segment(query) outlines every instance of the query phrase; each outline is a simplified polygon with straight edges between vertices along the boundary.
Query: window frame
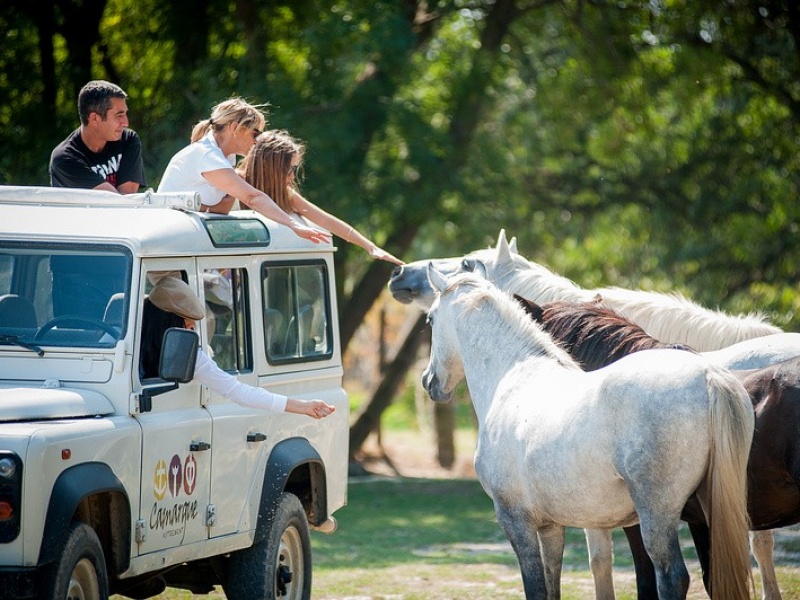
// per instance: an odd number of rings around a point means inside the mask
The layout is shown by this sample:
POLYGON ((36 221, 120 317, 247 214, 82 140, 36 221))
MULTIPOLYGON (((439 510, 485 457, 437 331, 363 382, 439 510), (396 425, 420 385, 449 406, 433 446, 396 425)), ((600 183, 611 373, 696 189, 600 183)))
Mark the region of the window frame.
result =
MULTIPOLYGON (((267 260, 261 263, 259 271, 259 283, 261 291, 261 307, 262 315, 266 315, 267 309, 275 309, 269 303, 267 278, 270 269, 295 269, 305 267, 317 267, 321 276, 322 288, 322 294, 321 305, 324 310, 325 322, 325 340, 327 351, 312 354, 288 355, 275 355, 269 345, 266 317, 263 325, 264 350, 266 358, 269 364, 275 366, 318 362, 330 360, 334 354, 334 338, 332 329, 334 322, 332 311, 330 276, 328 263, 321 259, 280 260, 267 260)), ((295 302, 293 317, 297 317, 299 310, 296 300, 297 285, 295 276, 294 288, 295 302)))
MULTIPOLYGON (((235 354, 235 367, 230 370, 221 364, 217 363, 222 369, 231 374, 248 373, 255 372, 254 337, 252 331, 252 321, 250 307, 252 303, 250 291, 249 274, 247 267, 243 266, 229 267, 210 267, 206 266, 200 273, 201 278, 208 271, 227 269, 239 273, 240 280, 238 287, 243 293, 243 298, 238 298, 235 292, 236 287, 232 287, 233 295, 232 319, 233 329, 233 347, 235 354), (242 358, 245 364, 240 363, 242 358)), ((215 334, 207 333, 208 347, 213 348, 213 338, 215 334)), ((204 292, 204 301, 207 306, 209 303, 204 292)))

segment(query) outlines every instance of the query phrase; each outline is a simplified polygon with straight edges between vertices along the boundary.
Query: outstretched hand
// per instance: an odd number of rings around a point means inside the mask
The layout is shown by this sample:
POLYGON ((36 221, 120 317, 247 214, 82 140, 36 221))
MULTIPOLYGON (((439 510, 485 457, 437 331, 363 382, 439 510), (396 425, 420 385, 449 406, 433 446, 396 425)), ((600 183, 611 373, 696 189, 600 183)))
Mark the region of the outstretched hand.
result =
POLYGON ((383 260, 399 265, 405 264, 403 261, 397 258, 388 252, 376 246, 373 246, 369 253, 372 258, 383 260))
POLYGON ((292 229, 298 236, 311 241, 315 243, 330 242, 331 238, 331 234, 327 232, 313 228, 300 224, 296 224, 292 229))

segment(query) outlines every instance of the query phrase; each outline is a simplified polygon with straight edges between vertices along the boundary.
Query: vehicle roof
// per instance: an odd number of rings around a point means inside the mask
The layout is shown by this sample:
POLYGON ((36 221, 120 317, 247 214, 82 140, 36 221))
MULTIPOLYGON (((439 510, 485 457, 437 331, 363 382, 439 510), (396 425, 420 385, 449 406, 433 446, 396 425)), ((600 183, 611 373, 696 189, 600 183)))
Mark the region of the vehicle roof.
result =
POLYGON ((181 193, 159 194, 151 191, 123 196, 104 191, 24 186, 0 186, 0 240, 49 241, 77 241, 101 244, 123 243, 140 256, 170 256, 192 254, 232 254, 270 252, 315 252, 331 248, 331 244, 315 244, 299 237, 286 227, 278 224, 253 211, 236 211, 227 216, 198 212, 200 204, 197 194, 181 193), (257 219, 266 225, 270 234, 269 246, 251 244, 221 248, 215 247, 203 223, 207 219, 231 219, 257 219))

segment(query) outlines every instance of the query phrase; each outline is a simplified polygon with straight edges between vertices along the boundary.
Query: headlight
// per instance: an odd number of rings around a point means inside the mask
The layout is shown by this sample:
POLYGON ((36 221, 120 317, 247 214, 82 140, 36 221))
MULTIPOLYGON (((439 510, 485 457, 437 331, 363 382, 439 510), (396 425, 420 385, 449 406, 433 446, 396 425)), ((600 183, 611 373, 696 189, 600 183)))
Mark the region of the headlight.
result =
POLYGON ((0 461, 0 477, 10 479, 15 477, 17 469, 16 464, 12 459, 8 458, 2 458, 0 461))

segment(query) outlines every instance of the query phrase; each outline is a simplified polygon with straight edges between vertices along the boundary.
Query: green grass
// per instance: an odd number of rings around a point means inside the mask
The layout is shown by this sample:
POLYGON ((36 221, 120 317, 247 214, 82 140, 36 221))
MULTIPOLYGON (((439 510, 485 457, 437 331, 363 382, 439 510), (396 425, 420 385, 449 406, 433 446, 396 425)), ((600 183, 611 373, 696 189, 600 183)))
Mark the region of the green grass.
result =
MULTIPOLYGON (((348 505, 335 513, 340 527, 333 535, 312 532, 313 560, 313 600, 482 600, 524 597, 517 561, 495 519, 492 504, 475 479, 448 479, 372 478, 350 484, 348 505)), ((589 570, 585 540, 582 530, 568 529, 562 579, 562 599, 567 600, 586 600, 595 598, 589 570)), ((784 599, 800 598, 800 563, 797 555, 785 554, 800 538, 800 529, 787 528, 776 539, 776 564, 784 599)), ((618 530, 614 535, 615 557, 615 585, 618 600, 636 599, 632 562, 623 534, 618 530)), ((693 579, 689 599, 696 600, 708 598, 702 589, 693 548, 685 527, 682 531, 682 542, 693 579)), ((157 598, 164 600, 187 600, 191 598, 223 598, 221 590, 207 596, 196 596, 177 590, 169 590, 157 598)), ((760 580, 754 569, 757 587, 760 580)))
MULTIPOLYGON (((476 480, 399 479, 379 480, 350 484, 348 505, 336 514, 341 526, 331 537, 313 533, 314 561, 314 599, 338 600, 346 598, 422 600, 441 599, 475 600, 524 597, 516 558, 495 520, 491 502, 476 480)), ((567 600, 594 599, 594 587, 588 567, 588 555, 583 530, 567 529, 562 578, 562 599, 567 600)), ((784 599, 800 598, 800 558, 796 549, 800 536, 800 527, 776 531, 776 568, 784 599)), ((615 558, 614 572, 616 595, 619 600, 635 600, 636 594, 632 557, 622 530, 616 530, 613 535, 615 558)), ((689 599, 706 599, 691 538, 685 525, 681 530, 681 543, 692 578, 689 599)), ((754 568, 757 596, 760 597, 760 577, 754 568)))
MULTIPOLYGON (((496 523, 492 504, 476 480, 391 479, 356 483, 350 486, 348 506, 338 512, 339 530, 331 536, 313 534, 315 597, 330 599, 349 598, 458 599, 524 598, 517 561, 502 531, 496 523)), ((564 600, 594 597, 583 530, 568 529, 564 558, 564 600)), ((620 566, 632 568, 631 554, 620 553, 616 560, 620 566)), ((632 594, 617 594, 621 600, 636 597, 632 594)), ((624 536, 620 531, 617 541, 622 543, 624 536)))

